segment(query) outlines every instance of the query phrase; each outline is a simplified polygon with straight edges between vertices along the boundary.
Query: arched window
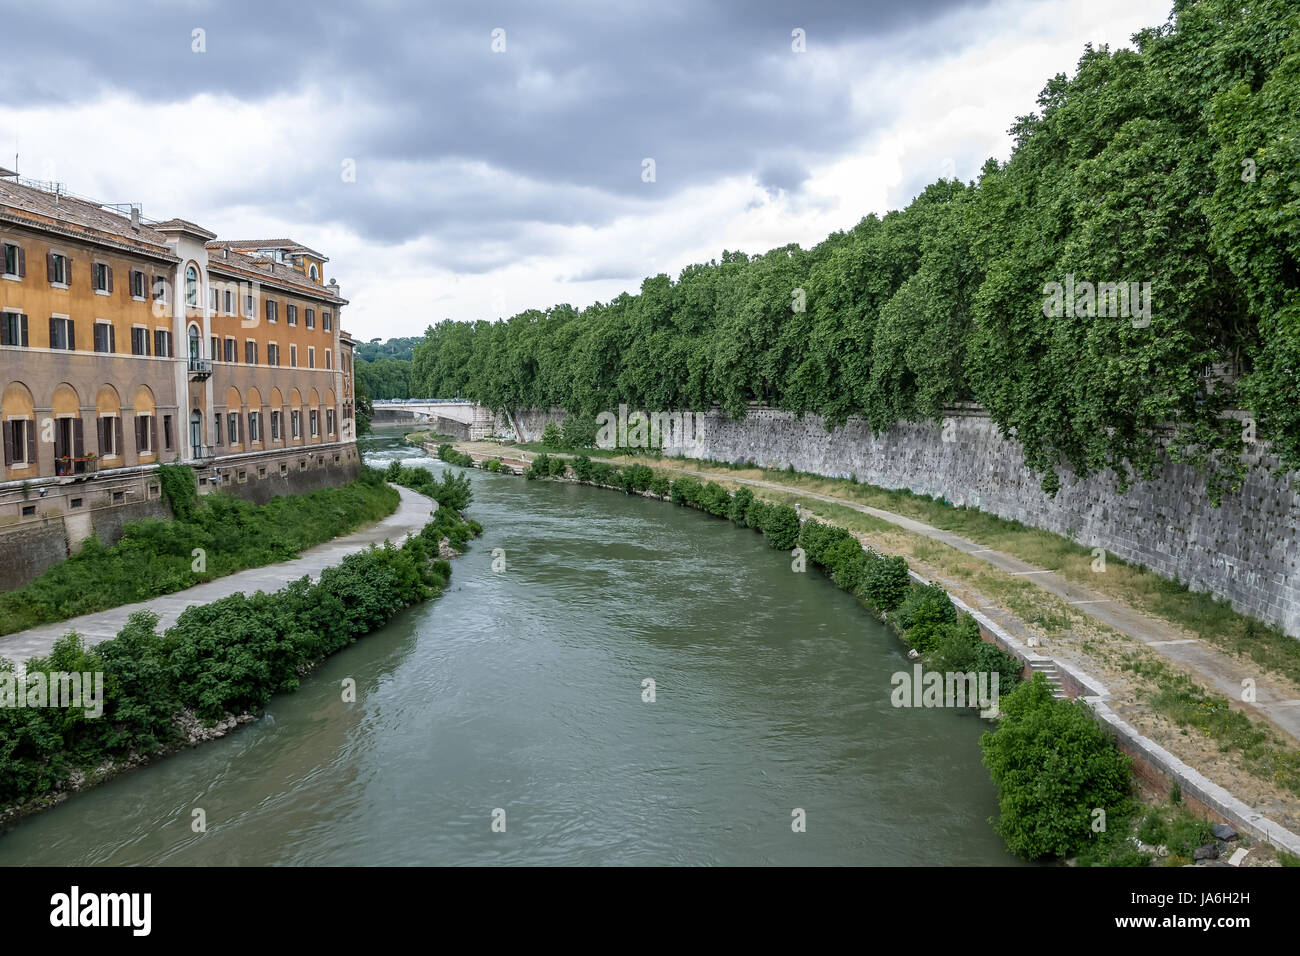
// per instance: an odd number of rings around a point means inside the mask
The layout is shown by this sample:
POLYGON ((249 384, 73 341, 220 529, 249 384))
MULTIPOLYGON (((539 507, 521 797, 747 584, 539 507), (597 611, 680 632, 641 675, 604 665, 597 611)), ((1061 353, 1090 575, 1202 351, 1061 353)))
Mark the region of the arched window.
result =
POLYGON ((319 280, 319 272, 316 264, 312 263, 309 267, 309 277, 314 280, 319 280))
POLYGON ((190 325, 188 331, 188 337, 189 359, 198 359, 201 357, 200 352, 200 337, 197 325, 190 325))
POLYGON ((188 266, 186 270, 185 278, 186 288, 186 303, 188 307, 194 308, 198 308, 199 302, 198 274, 196 269, 192 266, 188 266))

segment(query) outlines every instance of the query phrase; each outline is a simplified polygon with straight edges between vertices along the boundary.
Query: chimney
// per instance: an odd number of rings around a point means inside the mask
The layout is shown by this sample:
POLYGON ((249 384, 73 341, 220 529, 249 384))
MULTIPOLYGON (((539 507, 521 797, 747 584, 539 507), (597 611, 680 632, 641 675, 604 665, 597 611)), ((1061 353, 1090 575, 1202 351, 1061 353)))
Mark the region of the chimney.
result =
POLYGON ((136 206, 131 206, 131 227, 134 232, 139 232, 140 228, 140 209, 136 206))

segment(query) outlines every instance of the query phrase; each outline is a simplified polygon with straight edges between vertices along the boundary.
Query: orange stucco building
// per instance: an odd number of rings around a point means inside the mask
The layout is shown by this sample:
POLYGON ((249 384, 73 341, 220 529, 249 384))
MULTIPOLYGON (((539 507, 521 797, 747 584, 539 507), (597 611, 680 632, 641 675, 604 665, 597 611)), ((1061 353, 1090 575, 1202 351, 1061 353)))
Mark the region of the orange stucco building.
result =
POLYGON ((25 556, 0 561, 12 587, 72 551, 92 532, 111 540, 124 520, 163 511, 155 468, 160 461, 193 466, 202 493, 222 486, 254 500, 346 482, 358 472, 353 407, 352 341, 340 328, 343 300, 335 282, 324 282, 325 256, 291 240, 224 240, 190 221, 146 221, 136 207, 111 207, 68 195, 59 185, 29 182, 0 169, 0 415, 4 452, 0 484, 0 548, 24 548, 25 556))

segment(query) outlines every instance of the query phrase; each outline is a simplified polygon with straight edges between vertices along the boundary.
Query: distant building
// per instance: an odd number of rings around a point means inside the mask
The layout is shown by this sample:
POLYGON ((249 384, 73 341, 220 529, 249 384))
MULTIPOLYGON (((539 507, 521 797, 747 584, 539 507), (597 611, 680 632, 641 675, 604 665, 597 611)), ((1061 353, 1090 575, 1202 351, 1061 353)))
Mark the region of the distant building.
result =
POLYGON ((113 541, 125 519, 164 512, 155 466, 162 461, 193 466, 201 493, 221 486, 254 501, 346 482, 360 469, 355 443, 352 339, 340 330, 343 300, 335 283, 324 284, 325 256, 288 239, 226 241, 186 220, 148 221, 135 206, 108 206, 68 195, 56 184, 33 183, 0 169, 0 417, 4 454, 0 498, 0 551, 24 553, 0 556, 0 588, 20 584, 79 546, 92 532, 113 541))

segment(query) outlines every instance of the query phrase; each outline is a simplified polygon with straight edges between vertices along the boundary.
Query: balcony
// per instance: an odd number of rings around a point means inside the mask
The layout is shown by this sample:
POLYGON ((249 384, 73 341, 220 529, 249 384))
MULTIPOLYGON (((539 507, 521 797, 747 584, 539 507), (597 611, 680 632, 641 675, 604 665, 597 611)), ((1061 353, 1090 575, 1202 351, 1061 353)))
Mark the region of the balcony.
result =
POLYGON ((212 373, 212 360, 192 357, 188 359, 188 368, 191 381, 203 381, 209 378, 212 373))

